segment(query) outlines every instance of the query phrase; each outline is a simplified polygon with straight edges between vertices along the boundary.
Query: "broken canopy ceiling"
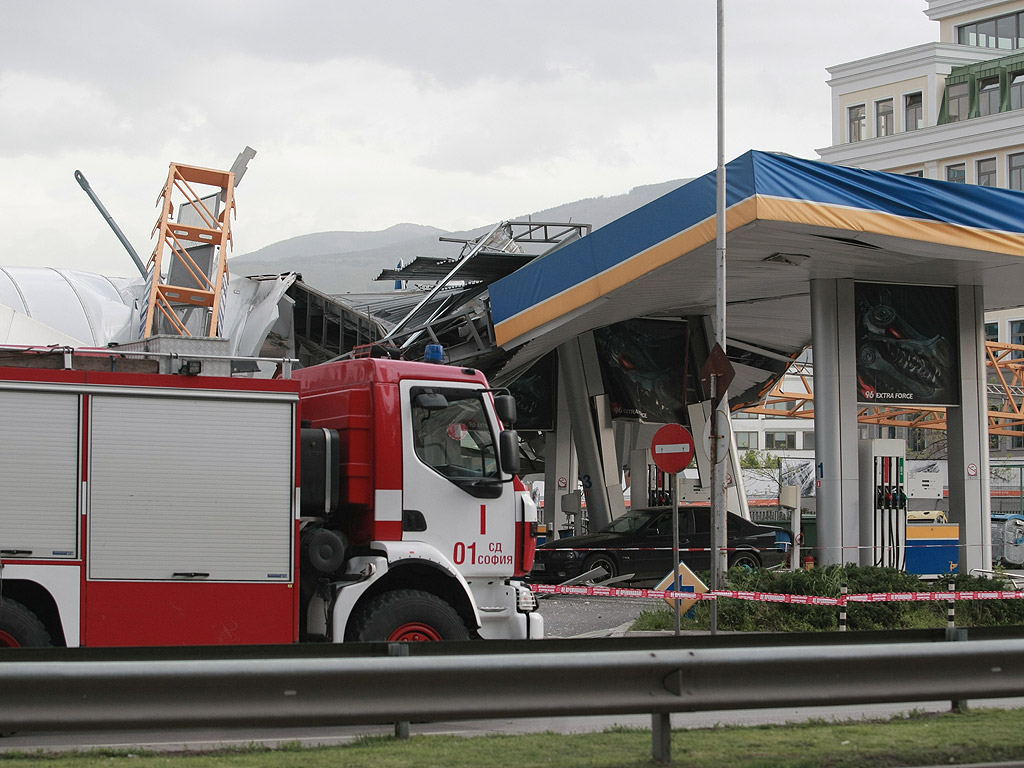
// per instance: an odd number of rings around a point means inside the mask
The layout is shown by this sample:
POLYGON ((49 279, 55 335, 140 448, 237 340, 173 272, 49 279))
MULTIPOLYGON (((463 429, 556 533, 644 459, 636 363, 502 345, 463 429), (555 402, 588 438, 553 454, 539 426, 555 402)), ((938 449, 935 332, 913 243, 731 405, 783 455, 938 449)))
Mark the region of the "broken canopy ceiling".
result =
MULTIPOLYGON (((790 359, 811 343, 809 281, 816 278, 846 278, 877 282, 984 286, 986 310, 1020 306, 1024 274, 1024 193, 843 167, 752 150, 727 165, 727 330, 730 355, 753 348, 790 359)), ((507 367, 520 369, 564 341, 589 330, 633 317, 716 315, 716 174, 712 172, 662 197, 579 240, 534 261, 489 287, 496 341, 506 349, 520 347, 507 367)), ((732 391, 738 393, 765 386, 776 374, 740 364, 732 391)))

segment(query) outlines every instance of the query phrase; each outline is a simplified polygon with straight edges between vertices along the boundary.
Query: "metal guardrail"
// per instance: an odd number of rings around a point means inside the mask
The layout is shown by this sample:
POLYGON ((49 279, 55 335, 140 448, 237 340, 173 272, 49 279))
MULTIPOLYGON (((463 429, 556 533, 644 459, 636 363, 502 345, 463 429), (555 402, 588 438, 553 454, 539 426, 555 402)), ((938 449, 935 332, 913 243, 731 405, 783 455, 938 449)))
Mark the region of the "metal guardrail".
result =
POLYGON ((13 731, 118 728, 334 725, 500 718, 651 713, 656 725, 667 713, 795 706, 975 699, 1024 696, 1024 638, 941 643, 901 643, 760 647, 688 647, 652 642, 651 647, 608 650, 530 652, 531 643, 517 645, 521 652, 489 651, 486 643, 460 644, 455 655, 342 656, 330 648, 301 649, 260 658, 259 649, 243 649, 233 656, 220 650, 217 658, 112 658, 110 653, 83 660, 4 655, 0 659, 0 729, 13 731))

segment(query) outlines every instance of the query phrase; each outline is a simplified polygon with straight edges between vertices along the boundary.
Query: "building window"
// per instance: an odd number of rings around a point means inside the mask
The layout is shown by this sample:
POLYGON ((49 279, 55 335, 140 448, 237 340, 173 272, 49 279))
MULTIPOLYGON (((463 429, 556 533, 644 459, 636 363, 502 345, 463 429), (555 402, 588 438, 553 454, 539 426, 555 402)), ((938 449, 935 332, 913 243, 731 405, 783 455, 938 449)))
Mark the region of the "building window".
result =
POLYGON ((1021 191, 1024 190, 1024 153, 1009 155, 1008 164, 1009 185, 1010 189, 1021 191))
POLYGON ((734 433, 735 435, 737 448, 741 450, 758 450, 757 432, 738 431, 734 433))
POLYGON ((998 77, 993 77, 980 80, 978 88, 979 106, 979 115, 982 116, 993 114, 997 114, 1000 110, 1000 90, 998 77))
POLYGON ((969 105, 970 99, 969 82, 950 84, 947 89, 947 123, 965 120, 969 117, 969 105))
POLYGON ((966 183, 966 174, 964 162, 959 164, 951 165, 945 168, 947 181, 955 183, 966 183))
POLYGON ((1024 47, 1024 43, 1021 39, 1021 13, 1013 13, 957 27, 957 44, 988 48, 1008 50, 1024 47))
MULTIPOLYGON (((1015 320, 1010 322, 1009 327, 1009 343, 1015 345, 1024 345, 1024 320, 1015 320)), ((1024 358, 1024 351, 1018 350, 1011 351, 1011 359, 1019 360, 1024 358)))
MULTIPOLYGON (((1010 322, 1009 331, 1010 329, 1010 337, 1009 342, 1014 345, 1024 345, 1024 320, 1015 320, 1010 322)), ((1014 352, 1012 357, 1017 359, 1024 357, 1024 353, 1018 352, 1014 352)))
POLYGON ((997 186, 996 175, 996 158, 988 158, 977 161, 976 167, 977 175, 977 184, 981 186, 993 187, 997 186))
POLYGON ((804 450, 815 450, 815 433, 812 431, 805 431, 802 435, 802 446, 804 450))
POLYGON ((848 108, 848 142, 857 142, 865 139, 866 123, 866 110, 865 105, 858 105, 848 108))
POLYGON ((976 24, 971 24, 962 26, 957 29, 957 43, 961 45, 968 45, 973 46, 977 44, 977 31, 976 24))
POLYGON ((1009 101, 1010 109, 1021 109, 1024 105, 1024 72, 1010 73, 1009 80, 1009 101))
POLYGON ((888 99, 876 102, 875 107, 875 133, 876 137, 880 137, 892 135, 894 128, 893 99, 888 99))
POLYGON ((913 171, 909 171, 903 174, 907 176, 923 178, 924 174, 923 170, 915 170, 913 171))
POLYGON ((1010 14, 996 18, 996 47, 1005 50, 1010 50, 1019 46, 1019 14, 1010 14))
POLYGON ((904 96, 904 131, 913 131, 924 127, 923 116, 923 99, 921 93, 915 93, 904 96))
POLYGON ((999 342, 998 331, 998 323, 994 322, 988 322, 984 324, 985 342, 999 342))
POLYGON ((769 450, 796 450, 796 431, 792 432, 765 432, 766 443, 765 448, 769 450))
POLYGON ((998 47, 996 32, 997 27, 995 19, 991 19, 977 23, 977 44, 979 47, 994 48, 998 47))

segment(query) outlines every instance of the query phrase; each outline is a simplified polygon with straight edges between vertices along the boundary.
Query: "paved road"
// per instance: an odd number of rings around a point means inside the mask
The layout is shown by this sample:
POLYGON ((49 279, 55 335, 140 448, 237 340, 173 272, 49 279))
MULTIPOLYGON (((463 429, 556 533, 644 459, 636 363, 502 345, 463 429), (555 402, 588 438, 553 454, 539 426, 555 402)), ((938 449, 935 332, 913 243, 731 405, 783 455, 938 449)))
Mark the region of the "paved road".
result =
POLYGON ((568 595, 541 596, 539 602, 540 610, 545 620, 545 633, 548 638, 558 638, 602 636, 624 632, 644 610, 657 610, 666 606, 661 600, 630 598, 602 598, 568 595))

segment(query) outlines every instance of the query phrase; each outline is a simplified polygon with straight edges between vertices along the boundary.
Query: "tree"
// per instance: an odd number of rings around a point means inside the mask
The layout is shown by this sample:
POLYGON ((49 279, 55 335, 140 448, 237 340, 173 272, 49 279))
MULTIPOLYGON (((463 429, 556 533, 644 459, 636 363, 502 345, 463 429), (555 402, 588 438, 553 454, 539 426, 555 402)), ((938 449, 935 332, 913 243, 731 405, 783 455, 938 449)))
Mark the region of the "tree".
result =
POLYGON ((740 467, 748 486, 753 479, 756 485, 761 485, 760 492, 751 495, 760 495, 764 493, 771 497, 778 498, 783 484, 783 462, 782 457, 768 453, 751 449, 744 452, 740 458, 740 467))
POLYGON ((777 470, 781 467, 781 457, 755 450, 749 449, 743 453, 740 459, 740 465, 742 469, 777 470))

